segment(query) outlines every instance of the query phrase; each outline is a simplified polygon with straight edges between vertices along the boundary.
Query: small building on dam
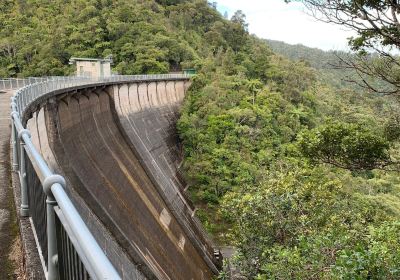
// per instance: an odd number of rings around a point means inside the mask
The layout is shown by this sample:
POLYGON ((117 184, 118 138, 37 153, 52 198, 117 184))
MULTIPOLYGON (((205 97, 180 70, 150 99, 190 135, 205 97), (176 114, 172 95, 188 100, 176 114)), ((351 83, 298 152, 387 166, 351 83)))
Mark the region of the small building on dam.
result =
POLYGON ((97 77, 101 78, 106 77, 111 77, 111 65, 113 61, 111 57, 101 58, 84 58, 72 57, 69 62, 73 65, 74 63, 76 66, 76 75, 82 77, 97 77))

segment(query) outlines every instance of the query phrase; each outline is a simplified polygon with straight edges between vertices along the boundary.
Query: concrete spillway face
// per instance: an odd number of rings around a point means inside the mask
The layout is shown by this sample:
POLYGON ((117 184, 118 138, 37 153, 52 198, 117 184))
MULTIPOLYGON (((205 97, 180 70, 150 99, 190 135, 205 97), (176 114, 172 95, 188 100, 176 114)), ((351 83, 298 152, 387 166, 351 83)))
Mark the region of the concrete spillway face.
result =
POLYGON ((163 82, 142 84, 137 87, 124 85, 120 86, 113 86, 112 91, 115 102, 115 106, 121 126, 133 148, 141 159, 146 170, 164 198, 185 228, 189 236, 193 238, 198 246, 202 250, 212 266, 213 258, 213 250, 200 223, 193 214, 193 206, 185 195, 184 191, 186 184, 179 174, 179 166, 182 160, 182 155, 176 130, 176 123, 179 116, 179 108, 188 87, 188 82, 179 81, 177 82, 163 82), (139 107, 134 101, 139 100, 139 107))
POLYGON ((31 132, 31 138, 32 142, 38 151, 42 156, 52 171, 54 171, 57 165, 56 161, 49 144, 49 138, 48 131, 46 126, 45 109, 41 107, 39 110, 33 113, 31 118, 27 121, 26 128, 31 132))
MULTIPOLYGON (((141 265, 142 271, 148 278, 171 279, 209 279, 215 270, 215 266, 212 262, 212 248, 198 223, 192 216, 193 210, 181 191, 184 187, 184 182, 178 175, 178 168, 181 158, 175 128, 179 107, 184 97, 187 83, 181 82, 120 85, 103 90, 87 90, 74 95, 68 95, 57 103, 47 107, 47 113, 42 109, 28 122, 35 144, 53 169, 67 177, 68 185, 82 197, 81 203, 87 203, 91 210, 109 230, 135 263, 141 265)), ((102 238, 104 230, 98 230, 92 224, 92 229, 98 232, 97 238, 102 238)), ((120 266, 116 268, 126 276, 126 268, 120 266)), ((123 261, 119 256, 116 267, 123 261)), ((118 253, 114 246, 111 250, 118 253)), ((126 279, 135 279, 128 275, 126 279)))
POLYGON ((161 184, 166 192, 170 191, 172 195, 176 195, 175 187, 177 186, 179 190, 183 189, 184 182, 178 178, 178 167, 182 159, 180 147, 175 126, 179 114, 179 107, 184 97, 185 91, 184 82, 161 82, 148 84, 115 86, 113 91, 116 109, 122 127, 128 139, 140 155, 140 158, 152 167, 152 173, 156 174, 169 182, 161 184), (173 187, 166 188, 173 182, 173 187))
MULTIPOLYGON (((38 151, 46 161, 50 168, 54 172, 66 176, 67 182, 66 191, 86 224, 102 248, 107 254, 113 264, 123 279, 145 279, 144 275, 138 268, 131 258, 117 242, 111 233, 102 223, 98 218, 99 212, 95 212, 90 209, 87 200, 90 197, 77 193, 71 179, 76 179, 69 160, 70 157, 65 155, 64 147, 61 143, 59 136, 59 122, 58 111, 59 107, 65 107, 68 102, 60 101, 61 105, 51 101, 44 107, 42 107, 32 114, 31 118, 27 122, 27 127, 30 131, 32 136, 31 139, 38 151)), ((46 198, 44 194, 40 195, 41 186, 40 182, 33 172, 33 167, 28 164, 27 168, 32 170, 27 175, 30 203, 37 205, 44 205, 46 198)), ((42 240, 44 232, 41 232, 40 229, 46 228, 46 221, 37 216, 33 220, 38 241, 42 250, 45 261, 47 260, 47 254, 45 253, 47 246, 46 240, 42 240)), ((73 125, 67 121, 62 123, 64 127, 73 125)), ((63 269, 68 270, 68 265, 76 265, 70 263, 64 264, 63 269)), ((63 257, 61 254, 58 261, 63 262, 63 257)), ((34 211, 31 216, 38 215, 34 211)))
MULTIPOLYGON (((160 82, 113 86, 103 89, 90 89, 68 95, 54 105, 46 107, 48 117, 38 122, 38 118, 43 119, 44 115, 40 111, 36 116, 36 121, 30 121, 37 132, 37 143, 47 160, 57 166, 57 171, 66 177, 69 188, 73 188, 96 216, 101 221, 134 263, 138 264, 142 273, 149 279, 211 279, 216 271, 212 258, 212 249, 201 229, 191 217, 193 211, 181 192, 184 183, 177 175, 177 169, 180 162, 180 150, 176 140, 175 124, 178 117, 179 104, 183 99, 186 87, 185 82, 160 82), (47 124, 45 128, 38 127, 38 123, 47 124)), ((124 275, 124 268, 117 269, 124 275)), ((113 254, 122 254, 112 249, 113 254)), ((112 241, 104 241, 103 246, 112 241)), ((135 279, 128 275, 125 279, 135 279)))

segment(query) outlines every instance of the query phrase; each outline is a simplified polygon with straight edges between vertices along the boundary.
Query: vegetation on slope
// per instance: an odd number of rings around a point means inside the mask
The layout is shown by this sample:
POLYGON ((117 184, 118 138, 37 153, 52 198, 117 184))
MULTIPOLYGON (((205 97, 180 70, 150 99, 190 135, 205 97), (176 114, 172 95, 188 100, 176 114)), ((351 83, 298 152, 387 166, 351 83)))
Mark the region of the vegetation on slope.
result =
POLYGON ((399 213, 399 181, 396 174, 387 170, 397 168, 398 127, 394 112, 398 107, 396 100, 341 86, 335 87, 335 83, 342 83, 336 73, 330 72, 332 79, 328 84, 321 77, 320 69, 312 69, 309 61, 290 61, 269 51, 259 39, 248 36, 240 51, 230 50, 217 52, 202 63, 185 103, 178 126, 185 148, 185 167, 190 183, 193 196, 202 209, 199 214, 208 228, 220 242, 235 245, 238 249, 236 261, 243 274, 249 278, 266 279, 392 279, 399 277, 396 266, 399 236, 397 232, 399 213), (254 56, 261 53, 263 57, 256 60, 258 64, 254 73, 254 56))
MULTIPOLYGON (((313 68, 317 70, 319 74, 317 78, 322 83, 330 85, 334 88, 339 89, 350 89, 357 92, 364 93, 371 90, 368 90, 358 85, 363 84, 362 78, 375 87, 376 88, 388 88, 389 85, 383 81, 367 75, 363 75, 361 80, 358 72, 351 67, 343 67, 346 60, 354 60, 358 57, 352 53, 346 53, 342 51, 324 51, 319 49, 307 47, 301 44, 293 45, 279 41, 271 40, 266 40, 267 43, 275 53, 279 54, 294 61, 301 61, 313 68)), ((377 53, 372 53, 369 58, 372 64, 374 59, 379 60, 377 53)))
POLYGON ((221 18, 215 10, 209 8, 206 2, 201 0, 193 1, 103 0, 56 0, 52 1, 40 0, 21 1, 11 0, 3 0, 0 9, 0 77, 58 75, 71 73, 74 69, 68 65, 69 57, 104 57, 113 54, 115 71, 124 74, 165 73, 171 70, 179 70, 184 64, 188 66, 211 51, 207 40, 218 40, 220 36, 227 36, 234 46, 236 39, 235 24, 229 24, 221 18), (182 2, 179 6, 173 5, 182 2))
POLYGON ((300 62, 292 62, 267 51, 259 72, 255 76, 247 62, 254 55, 253 50, 262 46, 262 42, 249 37, 250 44, 239 52, 226 51, 207 59, 195 79, 184 106, 178 127, 185 146, 185 167, 192 186, 191 191, 198 205, 202 206, 201 217, 210 231, 222 242, 233 244, 239 249, 237 263, 244 275, 250 278, 265 279, 297 279, 355 279, 396 277, 396 253, 385 253, 387 244, 392 244, 399 238, 394 229, 399 216, 399 181, 396 175, 383 170, 383 163, 396 162, 397 137, 389 137, 386 131, 398 131, 397 124, 388 130, 384 126, 396 105, 392 100, 347 90, 337 90, 318 82, 315 70, 300 62), (377 262, 376 258, 382 253, 388 261, 377 262), (393 233, 387 240, 381 233, 388 230, 393 233), (383 239, 375 243, 376 235, 383 239))

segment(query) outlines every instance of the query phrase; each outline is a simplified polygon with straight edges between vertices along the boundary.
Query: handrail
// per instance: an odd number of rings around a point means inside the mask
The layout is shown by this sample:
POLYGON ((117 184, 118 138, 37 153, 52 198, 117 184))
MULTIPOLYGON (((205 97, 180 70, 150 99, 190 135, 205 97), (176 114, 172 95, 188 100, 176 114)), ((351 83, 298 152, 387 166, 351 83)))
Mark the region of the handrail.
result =
MULTIPOLYGON (((38 77, 16 78, 0 78, 0 90, 16 90, 29 85, 42 82, 47 82, 52 80, 56 80, 58 81, 75 79, 80 78, 85 78, 89 80, 93 80, 98 78, 91 78, 87 76, 77 76, 75 77, 71 76, 67 77, 63 76, 49 76, 47 77, 38 77)), ((166 77, 169 75, 176 75, 181 77, 186 75, 187 76, 191 74, 160 74, 158 75, 113 75, 109 77, 99 78, 100 80, 107 81, 116 81, 121 77, 129 79, 133 78, 144 77, 149 77, 162 76, 166 77)))
POLYGON ((105 83, 113 83, 139 81, 144 80, 148 81, 157 80, 188 79, 191 75, 183 74, 167 74, 163 75, 112 76, 107 78, 67 77, 51 77, 36 79, 25 79, 22 86, 11 99, 12 142, 13 146, 13 166, 15 171, 19 168, 21 187, 21 216, 28 216, 28 207, 25 161, 25 151, 46 193, 47 217, 48 259, 47 279, 58 279, 57 262, 57 244, 55 226, 55 211, 61 211, 62 222, 70 236, 78 254, 89 274, 94 279, 122 279, 119 275, 89 230, 65 191, 65 179, 61 176, 53 173, 32 142, 30 132, 24 127, 21 119, 32 102, 60 89, 72 88, 84 85, 87 86, 105 83), (18 143, 21 147, 18 153, 18 143))
MULTIPOLYGON (((116 75, 102 78, 82 77, 77 76, 63 77, 28 78, 23 80, 23 87, 18 90, 15 95, 15 99, 17 104, 17 112, 22 115, 28 104, 40 97, 48 93, 56 90, 74 87, 82 85, 88 85, 88 86, 97 84, 117 82, 121 82, 148 81, 185 79, 189 79, 192 75, 188 74, 157 74, 155 75, 116 75)), ((0 85, 1 85, 4 80, 0 80, 0 85)), ((22 80, 21 78, 16 80, 22 80)))

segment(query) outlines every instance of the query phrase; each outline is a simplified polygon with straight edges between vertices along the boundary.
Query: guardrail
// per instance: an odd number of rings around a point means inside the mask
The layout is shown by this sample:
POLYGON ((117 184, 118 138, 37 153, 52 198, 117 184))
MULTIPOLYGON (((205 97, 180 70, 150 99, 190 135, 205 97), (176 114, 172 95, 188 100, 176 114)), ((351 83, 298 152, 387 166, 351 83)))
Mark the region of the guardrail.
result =
POLYGON ((34 83, 43 82, 50 78, 48 77, 44 78, 34 77, 31 77, 27 78, 13 78, 1 79, 0 82, 0 90, 15 90, 34 83))
MULTIPOLYGON (((10 89, 15 85, 23 85, 11 99, 12 142, 13 148, 13 170, 19 172, 21 188, 21 211, 20 215, 24 217, 31 216, 37 237, 38 246, 42 253, 45 264, 45 270, 46 278, 50 280, 61 279, 122 279, 102 250, 75 208, 64 189, 66 184, 65 179, 61 176, 53 173, 32 143, 30 131, 25 128, 22 121, 30 106, 40 98, 44 98, 57 90, 107 83, 160 80, 187 79, 191 75, 181 74, 114 76, 106 78, 64 77, 30 78, 26 79, 14 79, 14 82, 9 82, 10 87, 5 89, 10 89)), ((0 80, 0 85, 5 85, 8 80, 0 80)))

